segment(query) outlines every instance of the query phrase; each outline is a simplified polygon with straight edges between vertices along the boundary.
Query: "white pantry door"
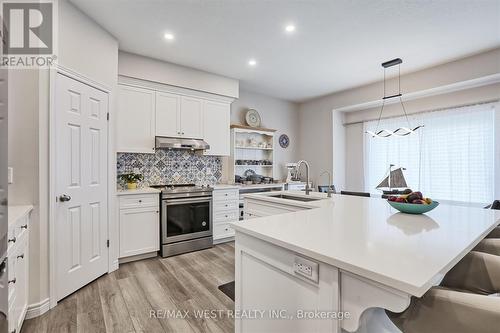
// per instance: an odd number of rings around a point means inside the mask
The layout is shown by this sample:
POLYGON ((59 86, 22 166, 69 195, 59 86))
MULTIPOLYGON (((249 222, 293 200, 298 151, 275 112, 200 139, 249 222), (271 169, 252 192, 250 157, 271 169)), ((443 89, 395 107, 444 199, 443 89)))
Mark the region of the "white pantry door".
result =
POLYGON ((85 84, 58 73, 55 82, 55 155, 56 178, 55 193, 57 197, 56 207, 55 236, 54 242, 55 254, 57 302, 108 271, 107 222, 108 213, 107 186, 107 132, 108 94, 85 84))

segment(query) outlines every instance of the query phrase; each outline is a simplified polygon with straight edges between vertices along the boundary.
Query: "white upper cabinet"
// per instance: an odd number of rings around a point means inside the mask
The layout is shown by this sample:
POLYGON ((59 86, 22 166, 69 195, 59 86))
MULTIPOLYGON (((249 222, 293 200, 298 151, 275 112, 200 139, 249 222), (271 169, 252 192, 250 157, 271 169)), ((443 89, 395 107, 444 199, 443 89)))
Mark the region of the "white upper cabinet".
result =
POLYGON ((230 107, 232 99, 221 96, 217 96, 199 92, 156 84, 152 86, 145 82, 125 79, 118 84, 116 125, 117 129, 117 152, 150 153, 155 153, 155 136, 183 138, 203 139, 210 145, 210 149, 205 151, 205 155, 224 156, 230 156, 230 107))
POLYGON ((181 137, 181 120, 180 115, 181 97, 178 95, 168 93, 160 92, 156 92, 156 136, 177 137, 181 137))
POLYGON ((199 139, 203 138, 203 128, 202 124, 203 114, 203 100, 198 98, 163 92, 156 92, 156 135, 170 137, 193 138, 199 139))
POLYGON ((155 121, 155 92, 151 90, 128 86, 119 84, 118 87, 117 110, 116 114, 117 148, 117 152, 150 153, 154 153, 155 121))
POLYGON ((180 119, 181 117, 181 136, 186 138, 190 138, 203 139, 203 107, 203 100, 198 98, 183 96, 181 98, 180 119))
POLYGON ((203 119, 203 124, 204 140, 210 145, 210 149, 205 151, 205 155, 228 156, 230 155, 230 104, 220 102, 205 100, 203 107, 204 112, 203 119))

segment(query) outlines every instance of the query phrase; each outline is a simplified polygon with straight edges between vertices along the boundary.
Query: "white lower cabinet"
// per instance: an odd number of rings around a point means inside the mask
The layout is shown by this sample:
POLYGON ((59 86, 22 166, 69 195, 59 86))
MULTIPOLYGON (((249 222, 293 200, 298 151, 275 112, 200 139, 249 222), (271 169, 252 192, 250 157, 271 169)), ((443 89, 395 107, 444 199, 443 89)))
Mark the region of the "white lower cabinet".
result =
POLYGON ((119 196, 119 257, 122 258, 151 253, 158 251, 160 246, 160 231, 159 194, 131 194, 119 196))
POLYGON ((213 194, 213 234, 214 242, 218 243, 231 240, 235 233, 230 224, 232 222, 237 222, 239 219, 239 190, 235 188, 233 189, 214 189, 213 194))
POLYGON ((29 276, 29 234, 28 229, 30 218, 31 208, 24 210, 23 214, 18 216, 16 220, 9 223, 7 261, 8 259, 8 317, 9 333, 16 332, 20 332, 25 318, 28 306, 29 276))

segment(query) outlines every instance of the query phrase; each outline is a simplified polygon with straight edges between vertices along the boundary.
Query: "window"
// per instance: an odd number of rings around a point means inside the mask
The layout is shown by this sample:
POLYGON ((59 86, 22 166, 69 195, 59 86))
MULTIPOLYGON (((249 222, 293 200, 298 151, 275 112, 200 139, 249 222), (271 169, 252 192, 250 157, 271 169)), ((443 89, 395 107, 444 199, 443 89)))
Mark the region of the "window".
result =
MULTIPOLYGON (((491 103, 417 114, 409 116, 410 125, 415 126, 421 124, 425 126, 413 134, 405 137, 373 138, 366 134, 364 140, 364 157, 365 191, 376 192, 375 188, 385 176, 390 164, 406 168, 405 175, 409 187, 414 190, 420 190, 428 197, 444 200, 477 203, 492 203, 494 195, 495 172, 495 104, 491 103)), ((380 120, 379 129, 393 129, 409 126, 405 117, 380 120)), ((376 131, 377 121, 364 122, 364 130, 376 131)))

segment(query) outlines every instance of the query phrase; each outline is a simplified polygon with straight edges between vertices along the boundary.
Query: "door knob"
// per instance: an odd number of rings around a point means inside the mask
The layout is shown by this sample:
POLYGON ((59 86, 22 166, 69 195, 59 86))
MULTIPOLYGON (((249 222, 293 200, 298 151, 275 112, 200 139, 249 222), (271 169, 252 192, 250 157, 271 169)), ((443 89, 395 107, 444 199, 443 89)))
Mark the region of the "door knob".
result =
POLYGON ((62 202, 66 202, 71 200, 71 196, 64 194, 60 196, 59 195, 59 200, 62 202))

